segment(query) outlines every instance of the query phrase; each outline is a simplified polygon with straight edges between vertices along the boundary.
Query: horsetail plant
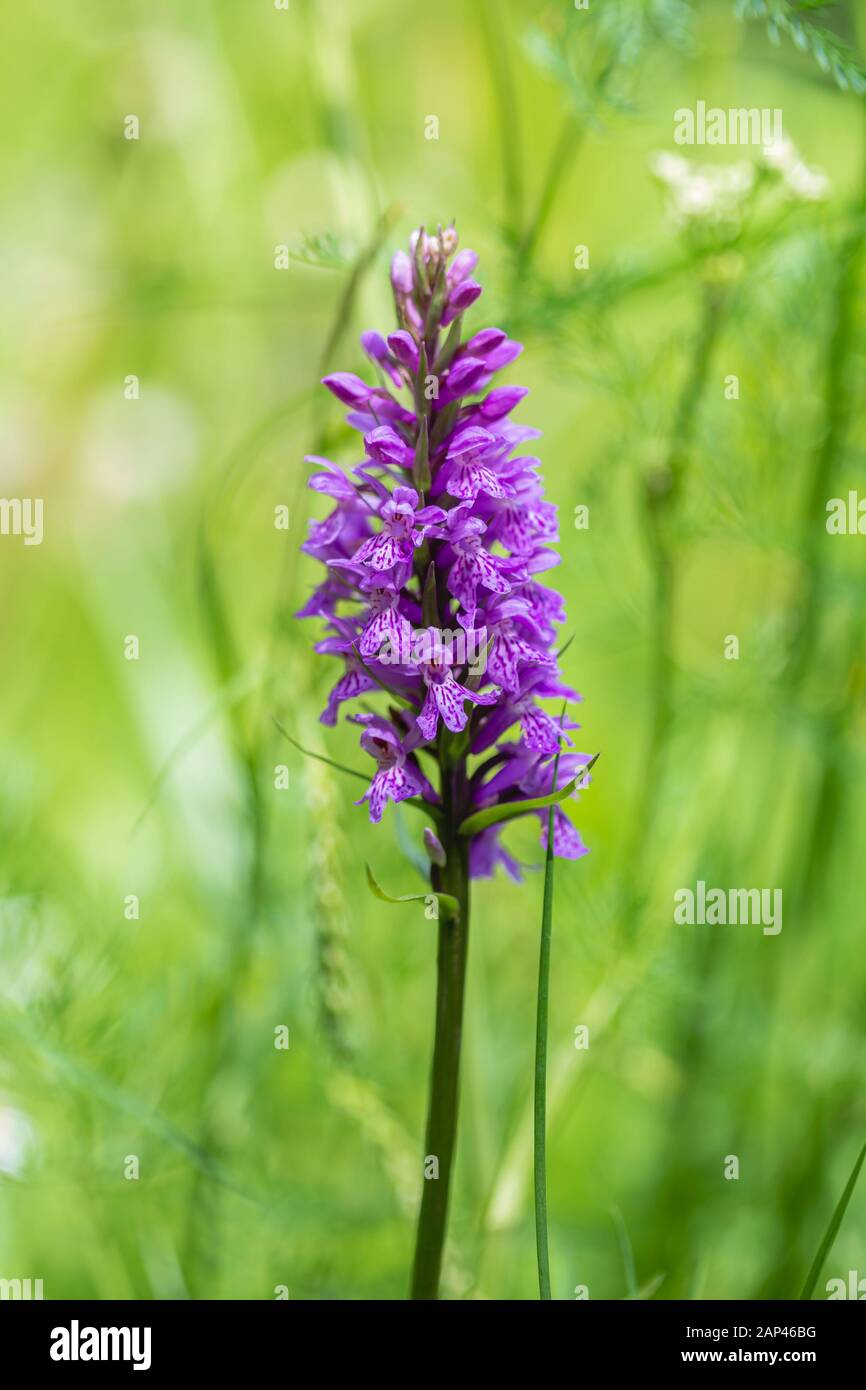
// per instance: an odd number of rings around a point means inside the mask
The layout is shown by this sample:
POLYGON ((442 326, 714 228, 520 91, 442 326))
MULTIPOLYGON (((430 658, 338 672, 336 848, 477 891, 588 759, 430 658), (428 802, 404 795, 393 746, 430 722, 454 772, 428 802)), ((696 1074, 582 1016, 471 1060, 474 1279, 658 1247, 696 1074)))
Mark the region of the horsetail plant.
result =
POLYGON ((397 326, 386 338, 369 331, 360 340, 379 378, 373 386, 350 372, 328 375, 323 382, 348 409, 347 423, 363 436, 363 459, 347 472, 317 455, 309 486, 336 504, 327 519, 313 523, 303 549, 326 566, 326 575, 298 616, 325 619, 328 633, 316 648, 343 665, 320 721, 333 726, 343 704, 374 696, 383 703, 379 713, 363 705, 349 716, 376 768, 361 799, 374 823, 381 822, 387 802, 407 802, 429 820, 422 839, 430 865, 430 894, 390 896, 368 867, 368 884, 381 901, 424 901, 426 913, 438 921, 437 1003, 425 1151, 425 1172, 411 1284, 413 1299, 438 1297, 455 1142, 471 878, 492 876, 498 865, 519 882, 522 867, 500 842, 502 824, 518 815, 536 814, 542 822, 541 843, 558 856, 577 860, 588 851, 560 804, 585 783, 591 755, 562 749, 576 723, 555 719, 539 702, 546 699, 577 701, 581 696, 561 682, 555 645, 565 615, 562 598, 537 578, 558 563, 556 506, 544 500, 539 460, 520 448, 540 433, 509 418, 527 393, 520 386, 491 384, 523 348, 496 327, 462 338, 463 315, 483 292, 473 276, 477 255, 457 248, 456 231, 439 227, 435 236, 420 229, 390 264, 397 326))

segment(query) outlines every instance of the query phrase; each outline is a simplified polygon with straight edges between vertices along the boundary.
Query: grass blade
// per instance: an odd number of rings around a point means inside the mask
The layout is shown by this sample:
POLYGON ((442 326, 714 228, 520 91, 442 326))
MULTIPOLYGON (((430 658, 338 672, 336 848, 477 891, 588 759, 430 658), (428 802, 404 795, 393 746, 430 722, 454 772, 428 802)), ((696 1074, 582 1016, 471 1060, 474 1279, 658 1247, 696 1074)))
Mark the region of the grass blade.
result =
POLYGON ((540 1300, 551 1300, 549 1260, 546 1175, 546 1110, 547 1042, 549 1003, 549 975, 554 873, 553 836, 553 806, 550 807, 548 822, 548 842, 546 854, 537 1000, 534 1111, 534 1191, 537 1256, 540 1300))
MULTIPOLYGON (((548 1238, 546 1160, 546 1107, 550 956, 554 877, 554 806, 561 746, 554 760, 552 782, 554 792, 551 797, 548 817, 537 999, 534 1089, 534 1196, 537 1257, 540 1299, 545 1302, 551 1299, 548 1238)), ((574 787, 574 780, 567 786, 574 787)))
POLYGON ((619 1209, 615 1207, 611 1211, 624 1268, 628 1299, 635 1299, 640 1297, 633 1249, 623 1217, 619 1209))
POLYGON ((821 1270, 834 1242, 856 1184, 866 1153, 866 1143, 864 1143, 845 1188, 835 1210, 807 1277, 804 1287, 800 1295, 800 1301, 807 1301, 811 1300, 821 1270))

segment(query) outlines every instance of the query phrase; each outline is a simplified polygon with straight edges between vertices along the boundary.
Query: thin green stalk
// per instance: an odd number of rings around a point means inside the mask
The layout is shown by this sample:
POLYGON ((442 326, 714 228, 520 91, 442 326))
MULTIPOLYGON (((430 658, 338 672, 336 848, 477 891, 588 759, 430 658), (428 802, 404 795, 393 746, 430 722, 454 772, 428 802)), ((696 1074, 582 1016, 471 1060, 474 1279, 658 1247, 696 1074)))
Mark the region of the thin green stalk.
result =
POLYGON ((458 1116, 459 1076, 469 921, 468 840, 458 835, 459 809, 456 804, 458 789, 465 780, 462 763, 454 771, 443 770, 443 814, 441 838, 447 859, 444 868, 432 867, 431 879, 434 890, 448 893, 459 903, 459 916, 440 915, 438 934, 437 987, 435 1033, 425 1145, 425 1175, 416 1238, 410 1297, 414 1300, 434 1300, 438 1298, 458 1116), (436 1158, 439 1167, 435 1175, 427 1176, 428 1160, 436 1158))
MULTIPOLYGON (((534 1195, 539 1294, 541 1300, 551 1300, 548 1239, 546 1139, 547 1055, 549 1002, 550 948, 551 943, 554 872, 554 808, 552 804, 548 812, 548 826, 538 978, 534 1086, 534 1195)), ((556 790, 560 750, 554 761, 552 789, 556 790)))
POLYGON ((860 1151, 847 1184, 838 1203, 812 1265, 800 1296, 800 1301, 807 1301, 811 1299, 821 1270, 834 1242, 859 1176, 866 1154, 866 1143, 860 1151))
POLYGON ((534 1190, 537 1258, 540 1300, 551 1300, 548 1240, 546 1137, 547 1042, 549 1006, 549 978, 553 891, 553 807, 548 816, 548 843, 546 857, 542 925, 540 946, 536 1030, 534 1106, 534 1190))

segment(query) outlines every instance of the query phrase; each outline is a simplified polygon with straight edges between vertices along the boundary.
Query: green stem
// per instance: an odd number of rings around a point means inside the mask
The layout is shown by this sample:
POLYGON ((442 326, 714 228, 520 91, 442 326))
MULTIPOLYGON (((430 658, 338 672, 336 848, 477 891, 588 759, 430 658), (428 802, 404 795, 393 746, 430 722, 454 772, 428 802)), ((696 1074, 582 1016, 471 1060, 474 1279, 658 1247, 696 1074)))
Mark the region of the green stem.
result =
POLYGON ((443 772, 443 816, 441 836, 446 855, 445 867, 432 869, 432 888, 453 895, 461 908, 457 918, 440 916, 438 936, 436 1020, 425 1147, 425 1176, 417 1230, 410 1296, 416 1300, 434 1300, 438 1297, 458 1115, 459 1072, 469 919, 468 841, 457 834, 458 817, 454 789, 463 778, 461 769, 443 772), (426 1176, 427 1158, 435 1158, 439 1166, 435 1176, 426 1176))
MULTIPOLYGON (((540 944, 537 1001, 535 1069, 534 1078, 534 1194, 537 1258, 540 1297, 542 1301, 551 1299, 548 1239, 546 1139, 547 1042, 548 1034, 550 959, 554 873, 554 808, 551 804, 548 814, 542 920, 540 944)), ((552 792, 557 790, 561 743, 553 763, 552 792)), ((564 724, 566 709, 564 704, 559 726, 564 724)))
POLYGON ((537 1003, 534 1102, 534 1190, 537 1258, 540 1300, 551 1300, 548 1240, 546 1157, 546 1103, 550 954, 554 876, 553 871, 554 809, 551 805, 548 815, 548 832, 545 873, 537 1003))

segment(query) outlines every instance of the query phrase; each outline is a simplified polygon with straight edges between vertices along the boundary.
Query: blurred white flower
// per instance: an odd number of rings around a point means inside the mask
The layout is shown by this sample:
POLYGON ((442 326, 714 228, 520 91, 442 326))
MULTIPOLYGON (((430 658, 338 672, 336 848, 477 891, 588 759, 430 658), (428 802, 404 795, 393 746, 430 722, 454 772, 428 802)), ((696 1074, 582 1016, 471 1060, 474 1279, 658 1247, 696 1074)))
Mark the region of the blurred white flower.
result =
POLYGON ((754 171, 752 165, 742 161, 732 165, 696 165, 679 156, 666 152, 660 152, 651 159, 651 172, 668 189, 668 208, 674 220, 680 225, 701 220, 711 222, 736 220, 744 200, 754 184, 754 171))
POLYGON ((767 167, 782 178, 787 189, 794 197, 804 201, 817 201, 827 196, 830 187, 829 180, 822 170, 808 166, 801 157, 792 141, 787 136, 763 146, 763 158, 767 167))
POLYGON ((798 158, 797 151, 791 140, 785 136, 764 145, 763 150, 763 158, 768 167, 780 173, 785 173, 798 158))
POLYGON ((826 197, 830 187, 829 180, 822 170, 808 166, 802 161, 798 161, 788 172, 786 176, 786 183, 791 192, 797 197, 805 201, 817 201, 826 197))
POLYGON ((668 152, 658 152, 651 158, 651 168, 654 174, 662 181, 671 185, 675 185, 685 179, 689 173, 689 163, 684 157, 668 152))

